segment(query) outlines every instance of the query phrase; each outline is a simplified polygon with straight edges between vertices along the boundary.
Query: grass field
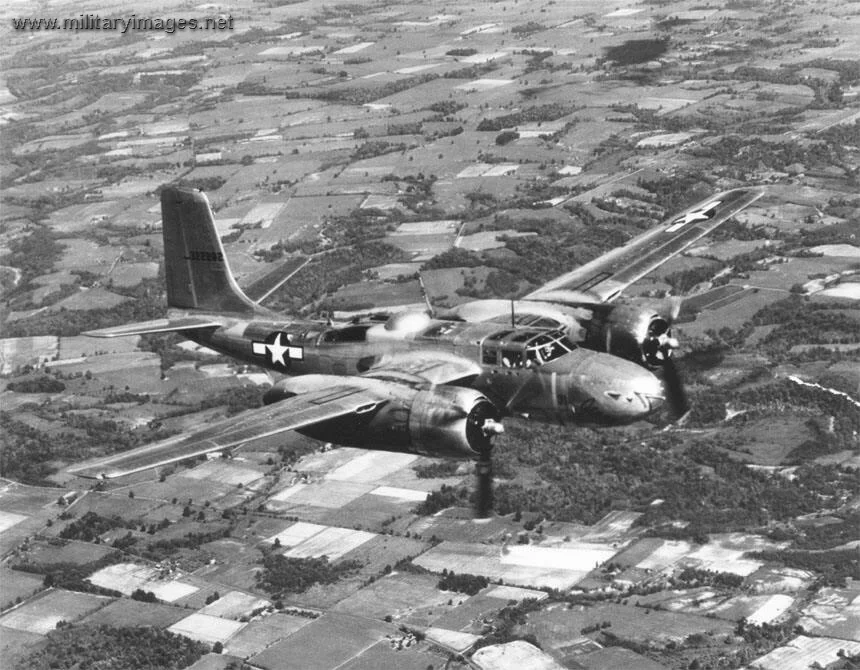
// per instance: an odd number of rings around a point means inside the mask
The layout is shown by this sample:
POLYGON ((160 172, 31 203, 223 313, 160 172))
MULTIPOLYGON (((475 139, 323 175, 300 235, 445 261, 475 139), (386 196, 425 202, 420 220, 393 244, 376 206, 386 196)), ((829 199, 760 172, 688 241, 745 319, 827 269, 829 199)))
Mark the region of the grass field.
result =
POLYGON ((5 627, 0 622, 0 657, 10 668, 15 667, 16 662, 23 657, 27 655, 33 646, 43 641, 44 636, 37 634, 5 627))
POLYGON ((198 613, 194 613, 170 626, 168 630, 174 633, 186 636, 192 639, 210 644, 218 642, 224 643, 247 624, 198 613))
POLYGON ((15 369, 27 365, 32 365, 44 361, 51 360, 58 354, 58 338, 50 335, 16 338, 7 338, 0 340, 0 373, 5 374, 13 373, 15 369))
POLYGON ((24 521, 28 518, 27 516, 10 512, 7 512, 0 510, 0 533, 24 521))
POLYGON ((607 621, 613 622, 607 630, 617 636, 646 643, 653 642, 680 641, 694 633, 722 636, 730 633, 734 626, 731 622, 701 616, 652 610, 644 608, 614 604, 602 604, 591 607, 576 607, 572 609, 554 608, 529 615, 527 624, 521 629, 523 633, 533 633, 544 646, 555 648, 567 646, 580 637, 582 628, 607 621))
POLYGON ((109 279, 114 285, 122 287, 133 287, 137 285, 145 279, 151 279, 157 277, 159 264, 152 262, 144 263, 119 263, 109 275, 109 279))
MULTIPOLYGON (((451 630, 464 631, 479 634, 483 631, 485 620, 489 615, 512 602, 521 602, 527 599, 542 601, 548 597, 546 592, 504 585, 491 585, 476 595, 469 597, 459 593, 449 593, 454 606, 434 608, 432 621, 423 622, 412 616, 406 621, 420 625, 433 625, 451 630)), ((421 615, 420 611, 415 615, 421 615)))
POLYGON ((291 635, 250 659, 252 664, 268 670, 327 670, 340 665, 359 655, 389 634, 393 634, 396 630, 395 626, 371 622, 365 619, 339 613, 330 613, 314 620, 291 635))
POLYGON ((108 625, 117 627, 130 626, 151 626, 159 628, 166 628, 188 616, 188 611, 182 608, 159 603, 148 603, 124 598, 120 598, 83 618, 82 623, 94 625, 108 625))
POLYGON ((340 289, 332 296, 328 300, 335 310, 351 311, 357 309, 366 310, 370 305, 374 308, 383 308, 411 304, 422 304, 423 300, 419 281, 410 281, 399 283, 391 283, 379 281, 369 281, 348 285, 340 289))
POLYGON ((113 599, 102 596, 51 589, 1 617, 0 626, 42 635, 54 630, 60 621, 74 622, 92 612, 110 603, 113 599))
POLYGON ((181 473, 183 478, 213 482, 229 486, 247 485, 263 476, 261 472, 241 465, 232 460, 217 459, 208 461, 194 468, 181 473))
POLYGON ((4 567, 0 567, 0 608, 5 609, 9 606, 13 605, 18 598, 23 599, 27 598, 42 589, 43 578, 41 576, 8 569, 4 567))
MULTIPOLYGON (((450 611, 454 607, 445 605, 453 594, 441 591, 436 587, 438 576, 395 572, 380 579, 346 598, 335 606, 333 610, 381 620, 390 614, 395 620, 406 620, 428 626, 427 611, 434 612, 437 617, 450 611), (417 615, 420 619, 416 622, 412 615, 417 615)), ((461 594, 453 598, 456 603, 468 597, 461 594)))
POLYGON ((535 587, 570 588, 582 579, 593 569, 611 558, 616 553, 615 549, 592 543, 566 543, 563 548, 523 545, 513 545, 505 547, 449 542, 445 541, 415 559, 415 563, 429 570, 440 573, 444 568, 459 573, 482 575, 494 580, 503 579, 505 583, 535 587))
POLYGON ((346 554, 344 558, 357 561, 362 567, 352 574, 331 585, 315 585, 303 593, 290 595, 290 602, 295 605, 313 608, 330 608, 364 588, 371 577, 377 579, 384 571, 387 565, 393 567, 399 560, 415 556, 426 549, 427 544, 413 539, 387 535, 380 535, 346 554))
POLYGON ((100 559, 112 552, 112 547, 83 542, 71 541, 61 541, 60 544, 37 542, 32 543, 28 558, 32 562, 39 565, 48 565, 62 563, 70 563, 76 565, 87 565, 100 559))
POLYGON ((425 670, 430 667, 441 667, 446 658, 439 654, 432 648, 424 644, 416 644, 408 648, 398 649, 389 639, 379 642, 345 664, 341 666, 342 670, 425 670))
POLYGON ((466 633, 445 628, 435 627, 430 627, 425 630, 428 640, 456 653, 464 653, 482 637, 471 633, 466 633))
POLYGON ((416 503, 410 500, 375 494, 375 489, 370 492, 339 508, 326 510, 316 518, 316 522, 327 525, 346 527, 359 527, 365 530, 378 533, 384 533, 391 524, 392 517, 398 519, 408 519, 416 503))
POLYGON ((237 591, 230 591, 208 605, 202 608, 199 613, 229 619, 233 619, 237 620, 245 616, 249 616, 255 610, 260 608, 267 607, 270 603, 266 600, 253 595, 248 594, 237 591))
POLYGON ((804 441, 814 437, 810 429, 805 424, 809 416, 787 416, 782 414, 777 421, 770 418, 763 418, 750 421, 736 428, 731 432, 741 438, 746 448, 752 453, 748 456, 744 453, 735 455, 756 464, 773 466, 782 464, 787 456, 793 449, 804 441))
POLYGON ((439 300, 442 304, 453 306, 463 302, 471 302, 472 298, 458 295, 456 290, 463 287, 467 278, 474 281, 474 288, 480 290, 484 289, 486 278, 492 270, 485 266, 471 268, 447 268, 439 270, 428 270, 421 273, 429 299, 439 300))
POLYGON ((322 480, 317 482, 307 483, 298 483, 280 491, 267 500, 267 507, 273 510, 285 510, 297 505, 306 505, 330 509, 337 509, 364 495, 374 488, 371 484, 322 480))
POLYGON ((40 510, 56 502, 59 494, 66 492, 61 490, 32 487, 4 480, 0 486, 0 509, 6 512, 22 515, 34 515, 36 510, 40 510))
POLYGON ((103 516, 118 516, 124 519, 139 519, 149 514, 155 514, 160 522, 161 517, 157 515, 157 510, 166 504, 158 500, 149 500, 142 496, 138 497, 139 493, 133 485, 127 490, 125 489, 112 493, 91 492, 79 500, 74 507, 75 514, 79 517, 91 511, 103 516), (134 490, 135 497, 128 497, 128 490, 134 490))
POLYGON ((251 622, 231 638, 227 646, 226 653, 242 658, 246 658, 260 653, 267 648, 292 634, 311 622, 313 619, 279 613, 251 622))

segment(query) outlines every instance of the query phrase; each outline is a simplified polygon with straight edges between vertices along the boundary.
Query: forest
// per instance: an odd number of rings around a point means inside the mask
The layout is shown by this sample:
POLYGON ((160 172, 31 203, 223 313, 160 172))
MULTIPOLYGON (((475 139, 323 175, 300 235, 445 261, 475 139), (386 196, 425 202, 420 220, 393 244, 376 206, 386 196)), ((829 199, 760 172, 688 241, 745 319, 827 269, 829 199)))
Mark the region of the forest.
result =
POLYGON ((261 561, 263 568, 256 576, 257 587, 265 591, 275 598, 285 597, 292 593, 302 593, 315 584, 330 584, 359 569, 361 564, 353 560, 343 560, 332 564, 326 556, 315 558, 295 558, 282 555, 267 549, 261 561))
MULTIPOLYGON (((644 513, 637 523, 656 536, 704 541, 710 533, 750 530, 778 521, 788 523, 798 516, 826 507, 839 507, 847 497, 860 493, 860 472, 835 466, 804 464, 797 469, 793 479, 753 469, 727 455, 732 447, 738 448, 731 437, 705 435, 687 438, 671 433, 659 434, 659 438, 619 429, 591 430, 512 421, 494 449, 495 473, 500 480, 495 489, 495 512, 502 515, 528 512, 541 518, 592 524, 613 510, 633 509, 644 513), (506 479, 525 470, 535 472, 536 481, 527 485, 506 479)), ((414 510, 425 516, 452 505, 469 505, 470 488, 442 486, 414 510)))
POLYGON ((489 584, 489 580, 485 577, 468 574, 456 574, 443 568, 442 576, 437 585, 437 589, 445 591, 454 591, 471 595, 475 595, 489 584))
POLYGON ((14 667, 19 670, 54 670, 58 668, 92 669, 108 667, 112 670, 181 670, 193 664, 204 654, 210 651, 209 646, 186 637, 152 627, 122 627, 75 625, 64 625, 60 623, 57 630, 48 634, 47 644, 19 660, 14 667))

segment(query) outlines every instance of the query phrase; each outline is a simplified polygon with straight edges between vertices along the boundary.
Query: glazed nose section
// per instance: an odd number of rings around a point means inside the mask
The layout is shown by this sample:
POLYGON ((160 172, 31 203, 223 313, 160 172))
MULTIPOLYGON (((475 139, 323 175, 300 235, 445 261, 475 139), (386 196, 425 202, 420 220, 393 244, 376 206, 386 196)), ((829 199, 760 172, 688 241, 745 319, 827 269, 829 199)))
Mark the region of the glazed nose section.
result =
MULTIPOLYGON (((588 364, 585 370, 573 373, 571 383, 578 383, 587 397, 586 404, 591 406, 597 414, 613 421, 632 421, 645 417, 660 407, 665 399, 665 393, 659 378, 646 369, 636 364, 613 356, 597 355, 588 364)), ((580 407, 577 412, 582 413, 584 408, 580 407)))

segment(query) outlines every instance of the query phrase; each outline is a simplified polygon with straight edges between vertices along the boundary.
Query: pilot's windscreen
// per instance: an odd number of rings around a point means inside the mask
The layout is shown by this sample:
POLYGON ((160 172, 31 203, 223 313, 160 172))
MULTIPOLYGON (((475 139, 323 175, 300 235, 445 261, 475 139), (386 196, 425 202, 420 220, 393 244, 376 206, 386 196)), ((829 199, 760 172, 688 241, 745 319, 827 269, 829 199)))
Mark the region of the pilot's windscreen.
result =
POLYGON ((544 334, 532 341, 530 348, 536 351, 536 357, 539 362, 547 363, 573 350, 575 347, 565 336, 554 336, 544 334))

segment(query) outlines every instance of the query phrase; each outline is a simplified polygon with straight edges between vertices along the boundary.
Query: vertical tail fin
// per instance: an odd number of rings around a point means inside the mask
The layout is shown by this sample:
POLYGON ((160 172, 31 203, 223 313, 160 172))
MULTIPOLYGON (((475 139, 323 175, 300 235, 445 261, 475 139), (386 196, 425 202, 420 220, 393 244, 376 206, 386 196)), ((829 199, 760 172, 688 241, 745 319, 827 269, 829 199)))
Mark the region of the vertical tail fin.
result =
POLYGON ((230 271, 220 238, 217 233, 209 202, 204 193, 194 190, 167 186, 162 192, 161 197, 166 279, 168 307, 219 312, 250 313, 256 312, 256 306, 242 291, 236 283, 230 271))

